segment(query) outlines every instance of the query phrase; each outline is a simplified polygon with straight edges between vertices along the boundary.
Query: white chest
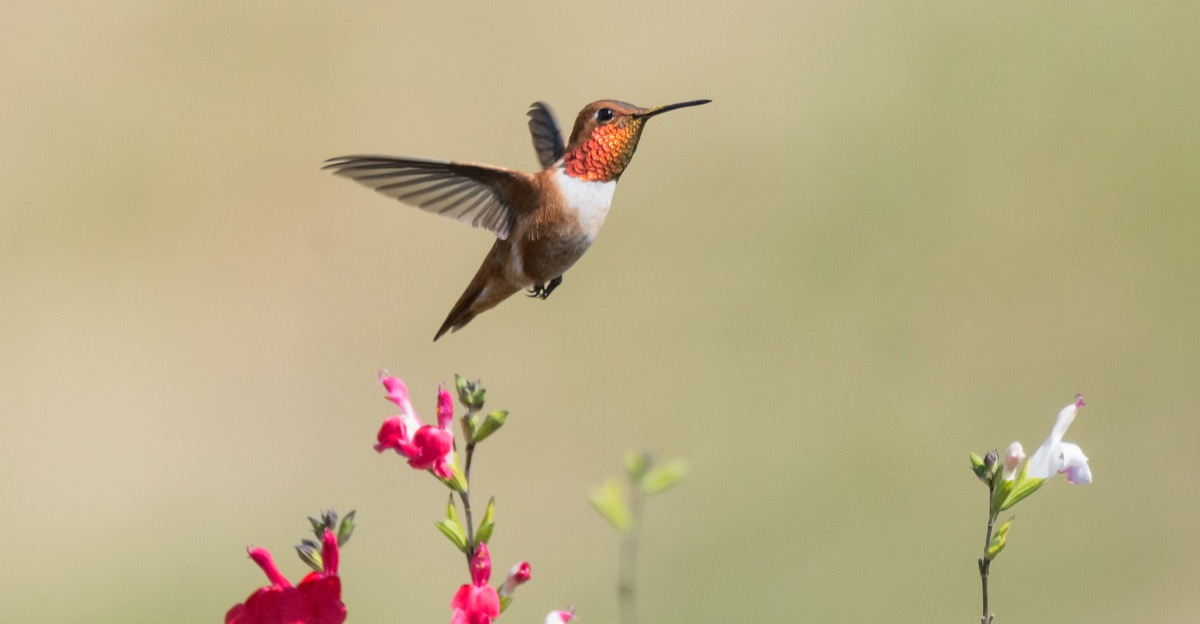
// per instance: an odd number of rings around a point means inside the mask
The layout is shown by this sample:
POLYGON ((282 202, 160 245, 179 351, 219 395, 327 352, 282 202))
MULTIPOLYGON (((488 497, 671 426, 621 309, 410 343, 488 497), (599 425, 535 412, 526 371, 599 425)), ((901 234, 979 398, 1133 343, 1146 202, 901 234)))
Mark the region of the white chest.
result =
POLYGON ((582 231, 589 240, 594 240, 604 223, 610 208, 616 186, 616 181, 599 182, 582 180, 569 176, 561 168, 555 170, 553 180, 564 197, 567 209, 573 212, 577 218, 582 231))

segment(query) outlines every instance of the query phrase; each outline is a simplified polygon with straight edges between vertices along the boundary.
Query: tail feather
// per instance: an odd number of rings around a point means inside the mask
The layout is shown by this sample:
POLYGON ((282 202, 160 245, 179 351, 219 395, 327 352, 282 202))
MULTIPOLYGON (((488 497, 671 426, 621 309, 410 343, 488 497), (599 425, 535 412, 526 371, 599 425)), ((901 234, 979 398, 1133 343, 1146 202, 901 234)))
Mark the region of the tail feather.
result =
POLYGON ((460 297, 435 335, 434 341, 436 341, 443 335, 449 331, 456 331, 467 324, 476 316, 477 312, 472 311, 472 305, 483 291, 485 283, 476 284, 477 279, 472 282, 460 297))
POLYGON ((453 332, 465 326, 479 314, 490 309, 519 290, 521 286, 516 286, 497 280, 489 280, 486 264, 479 271, 455 304, 435 336, 434 342, 447 332, 453 332))

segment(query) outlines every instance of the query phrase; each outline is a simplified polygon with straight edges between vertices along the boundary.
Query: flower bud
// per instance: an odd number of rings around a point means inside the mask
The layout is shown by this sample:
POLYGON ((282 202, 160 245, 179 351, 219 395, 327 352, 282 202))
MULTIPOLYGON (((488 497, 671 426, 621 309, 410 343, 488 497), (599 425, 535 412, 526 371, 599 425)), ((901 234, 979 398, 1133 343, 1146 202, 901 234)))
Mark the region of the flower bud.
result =
POLYGON ((526 561, 522 561, 511 568, 505 581, 500 591, 500 596, 511 596, 518 586, 530 580, 531 576, 531 569, 530 564, 526 561))
POLYGON ((1020 443, 1015 440, 1006 450, 1004 456, 1004 466, 1003 475, 1005 480, 1010 481, 1014 480, 1018 468, 1024 460, 1026 456, 1020 443))

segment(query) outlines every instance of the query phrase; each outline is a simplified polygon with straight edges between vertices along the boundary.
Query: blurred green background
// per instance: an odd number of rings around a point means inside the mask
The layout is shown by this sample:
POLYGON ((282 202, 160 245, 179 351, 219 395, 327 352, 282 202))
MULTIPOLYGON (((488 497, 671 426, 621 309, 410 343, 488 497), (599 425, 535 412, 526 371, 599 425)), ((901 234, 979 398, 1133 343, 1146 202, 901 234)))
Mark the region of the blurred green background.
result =
POLYGON ((508 426, 476 457, 476 491, 497 496, 499 525, 492 546, 497 576, 520 558, 533 562, 534 578, 501 621, 540 622, 547 611, 574 603, 587 623, 613 622, 617 538, 584 501, 633 447, 690 459, 693 476, 649 505, 641 563, 642 621, 977 622, 986 492, 969 471, 966 455, 1020 440, 1034 449, 1077 391, 1089 400, 1067 437, 1090 455, 1096 483, 1085 489, 1057 479, 1022 506, 992 580, 998 622, 1193 622, 1200 609, 1195 454, 1200 363, 1200 37, 1200 5, 1193 2, 647 3, 46 3, 8 2, 0 33, 0 497, 8 528, 0 574, 6 622, 213 622, 265 580, 243 552, 247 542, 271 548, 292 578, 302 572, 290 549, 320 508, 358 509, 360 526, 342 561, 351 622, 446 622, 451 594, 467 577, 462 561, 432 526, 446 499, 441 485, 370 449, 380 420, 393 413, 374 377, 384 367, 407 380, 420 413, 432 417, 436 384, 457 372, 486 382, 491 406, 512 411, 508 426), (488 234, 408 208, 318 169, 325 158, 356 152, 469 160, 531 170, 535 162, 523 115, 531 101, 547 100, 567 129, 580 106, 603 97, 650 105, 712 97, 714 104, 669 114, 650 123, 600 239, 547 303, 515 298, 434 345, 430 339, 491 244, 488 234))

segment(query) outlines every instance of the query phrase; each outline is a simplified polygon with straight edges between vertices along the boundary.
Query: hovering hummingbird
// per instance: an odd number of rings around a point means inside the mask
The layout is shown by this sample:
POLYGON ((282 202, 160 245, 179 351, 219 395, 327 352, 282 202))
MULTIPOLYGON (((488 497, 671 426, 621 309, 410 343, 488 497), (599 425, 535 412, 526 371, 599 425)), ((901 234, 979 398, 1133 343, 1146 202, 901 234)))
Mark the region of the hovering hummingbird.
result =
POLYGON ((543 170, 534 174, 487 165, 422 159, 356 155, 330 159, 324 167, 405 203, 492 231, 497 239, 478 270, 434 337, 435 341, 448 331, 456 331, 518 291, 529 289, 529 296, 545 300, 563 281, 563 275, 592 245, 608 214, 617 181, 632 158, 647 119, 665 112, 708 103, 712 100, 698 100, 651 108, 641 108, 616 100, 602 100, 586 105, 577 117, 569 142, 564 142, 548 105, 536 101, 527 114, 534 147, 543 170))

